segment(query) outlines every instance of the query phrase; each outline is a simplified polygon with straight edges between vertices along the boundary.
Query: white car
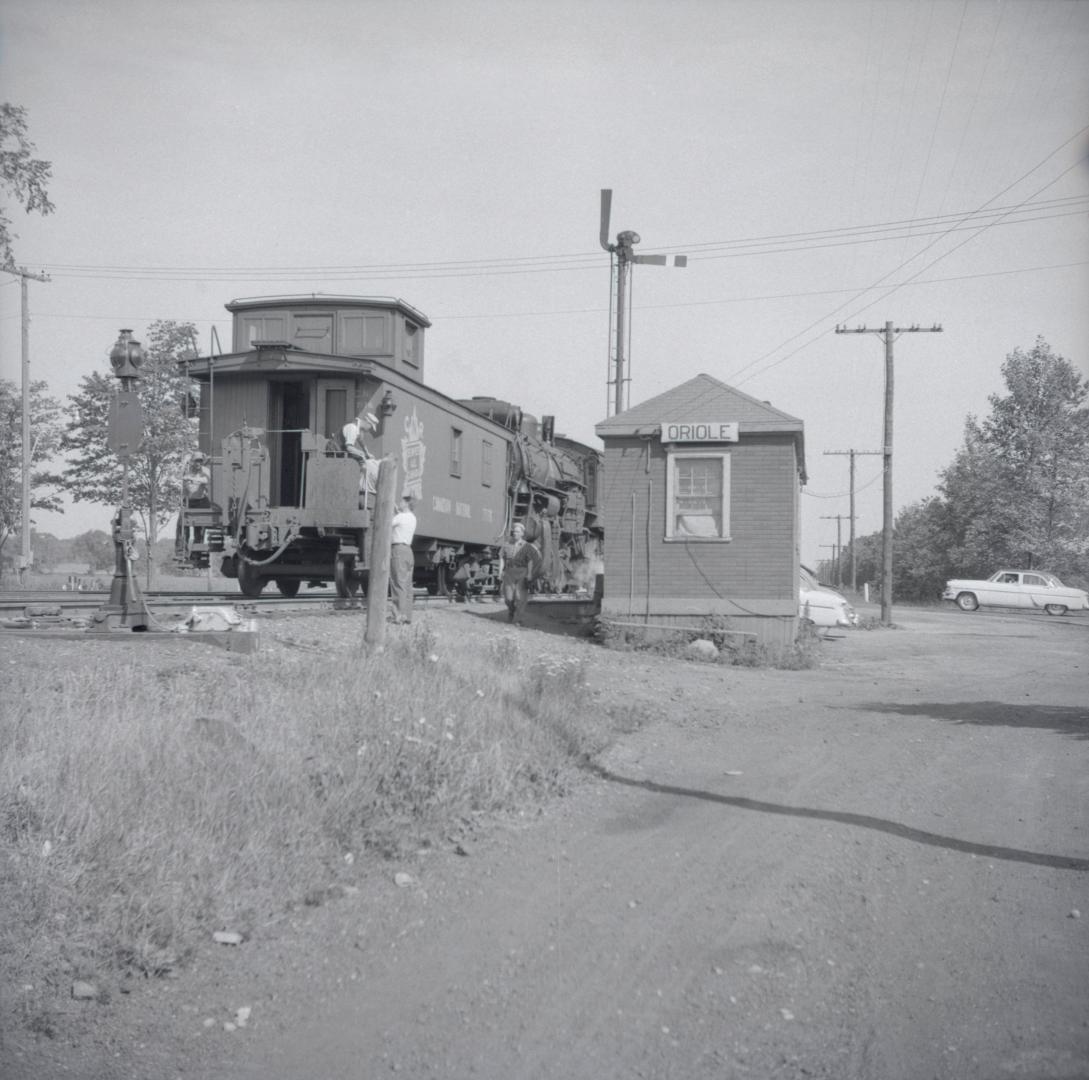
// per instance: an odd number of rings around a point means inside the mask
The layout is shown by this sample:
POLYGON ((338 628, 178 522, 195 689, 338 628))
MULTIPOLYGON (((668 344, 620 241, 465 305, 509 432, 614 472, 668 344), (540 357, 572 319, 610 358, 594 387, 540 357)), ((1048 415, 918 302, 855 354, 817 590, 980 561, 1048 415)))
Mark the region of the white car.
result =
POLYGON ((1084 590, 1065 586, 1054 574, 1040 571, 999 570, 986 580, 954 579, 947 582, 941 599, 953 602, 964 611, 974 611, 981 606, 992 606, 1042 609, 1049 615, 1063 615, 1068 611, 1089 610, 1089 594, 1084 590))
POLYGON ((853 608, 841 594, 820 584, 810 570, 802 565, 799 570, 800 583, 799 592, 799 619, 812 623, 817 629, 846 628, 858 625, 858 617, 853 608))

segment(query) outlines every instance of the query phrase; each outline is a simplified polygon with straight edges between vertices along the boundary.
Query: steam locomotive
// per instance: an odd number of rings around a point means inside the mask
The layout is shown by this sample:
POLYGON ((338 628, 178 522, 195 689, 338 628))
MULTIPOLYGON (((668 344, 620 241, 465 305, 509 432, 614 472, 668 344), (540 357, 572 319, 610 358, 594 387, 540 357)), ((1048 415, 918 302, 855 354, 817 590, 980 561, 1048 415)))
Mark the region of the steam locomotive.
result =
POLYGON ((426 384, 424 340, 430 320, 401 299, 318 295, 239 299, 226 304, 234 322, 231 353, 180 361, 199 386, 197 458, 207 478, 199 494, 183 497, 178 526, 178 557, 187 565, 202 569, 218 557, 223 574, 237 579, 242 593, 254 598, 272 581, 283 596, 296 596, 302 584, 334 583, 339 596, 351 597, 365 584, 370 562, 369 542, 374 499, 361 481, 362 467, 344 444, 342 429, 355 418, 370 415, 374 423, 364 449, 375 458, 392 457, 398 466, 399 492, 416 495, 415 584, 445 595, 461 562, 475 560, 483 580, 496 580, 500 545, 515 522, 521 522, 542 553, 539 589, 560 592, 591 587, 602 560, 602 535, 597 512, 601 453, 555 433, 553 417, 536 418, 515 405, 487 397, 452 400, 426 384))

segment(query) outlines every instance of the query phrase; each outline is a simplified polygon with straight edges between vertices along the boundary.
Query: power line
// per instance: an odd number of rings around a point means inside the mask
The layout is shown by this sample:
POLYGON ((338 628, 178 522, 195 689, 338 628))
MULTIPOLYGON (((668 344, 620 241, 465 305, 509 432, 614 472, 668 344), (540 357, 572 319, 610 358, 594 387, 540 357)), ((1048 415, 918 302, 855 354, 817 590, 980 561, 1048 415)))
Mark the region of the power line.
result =
MULTIPOLYGON (((394 280, 429 278, 517 275, 599 269, 599 256, 589 252, 542 255, 458 260, 347 265, 325 264, 275 267, 234 267, 102 264, 48 264, 47 269, 57 277, 101 279, 180 280, 219 280, 242 277, 254 281, 317 276, 332 280, 373 277, 394 280)), ((694 253, 690 261, 707 261, 761 255, 783 254, 938 235, 978 228, 983 224, 1002 225, 1022 224, 1080 215, 1089 204, 1089 196, 1067 196, 1053 199, 948 214, 795 233, 771 234, 757 237, 679 245, 694 253)))
MULTIPOLYGON (((857 295, 867 287, 847 286, 842 288, 718 298, 707 300, 641 304, 640 310, 645 311, 762 302, 844 294, 857 295)), ((967 281, 1028 273, 1077 268, 1089 265, 1089 259, 1075 262, 1016 268, 972 274, 908 280, 898 286, 900 288, 967 281)), ((441 314, 434 317, 445 321, 538 317, 548 318, 560 315, 599 314, 606 309, 591 307, 524 311, 441 314)), ((85 320, 150 322, 162 317, 161 315, 108 315, 37 311, 36 317, 85 320)), ((217 320, 193 317, 176 321, 212 324, 217 320)), ((17 317, 16 315, 0 316, 0 322, 17 317)))

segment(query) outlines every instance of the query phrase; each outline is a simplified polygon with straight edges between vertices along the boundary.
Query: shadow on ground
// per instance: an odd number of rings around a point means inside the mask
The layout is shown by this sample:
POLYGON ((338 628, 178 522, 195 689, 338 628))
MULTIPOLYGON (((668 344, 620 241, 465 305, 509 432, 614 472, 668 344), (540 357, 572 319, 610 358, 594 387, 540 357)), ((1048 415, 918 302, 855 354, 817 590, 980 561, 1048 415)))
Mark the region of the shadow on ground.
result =
POLYGON ((892 820, 849 812, 781 804, 623 776, 595 763, 586 763, 587 771, 609 782, 648 791, 657 794, 702 800, 741 810, 831 822, 880 832, 909 841, 977 856, 1084 873, 1089 872, 1089 859, 981 843, 919 829, 892 820))
POLYGON ((907 704, 880 702, 863 703, 856 707, 860 711, 927 717, 958 724, 1045 729, 1080 739, 1089 739, 1089 707, 1035 704, 1030 702, 1016 704, 993 701, 977 702, 926 702, 907 704))

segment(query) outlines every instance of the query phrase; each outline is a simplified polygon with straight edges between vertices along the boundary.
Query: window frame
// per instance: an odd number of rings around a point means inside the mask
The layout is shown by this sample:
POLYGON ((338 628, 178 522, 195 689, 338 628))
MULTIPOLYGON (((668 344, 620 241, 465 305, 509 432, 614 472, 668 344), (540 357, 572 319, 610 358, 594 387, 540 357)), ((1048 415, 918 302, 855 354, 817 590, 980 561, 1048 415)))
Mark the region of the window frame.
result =
POLYGON ((450 475, 457 478, 461 478, 463 474, 464 429, 451 426, 450 453, 450 475))
POLYGON ((731 481, 731 450, 702 446, 701 448, 669 449, 666 455, 666 506, 664 540, 669 543, 727 543, 731 541, 731 522, 730 503, 731 481), (721 463, 721 511, 722 517, 721 534, 713 536, 696 536, 675 533, 676 468, 679 462, 694 459, 718 459, 721 463))
POLYGON ((493 483, 492 475, 493 465, 493 457, 494 443, 487 439, 482 439, 481 444, 481 483, 483 487, 491 487, 493 483))

